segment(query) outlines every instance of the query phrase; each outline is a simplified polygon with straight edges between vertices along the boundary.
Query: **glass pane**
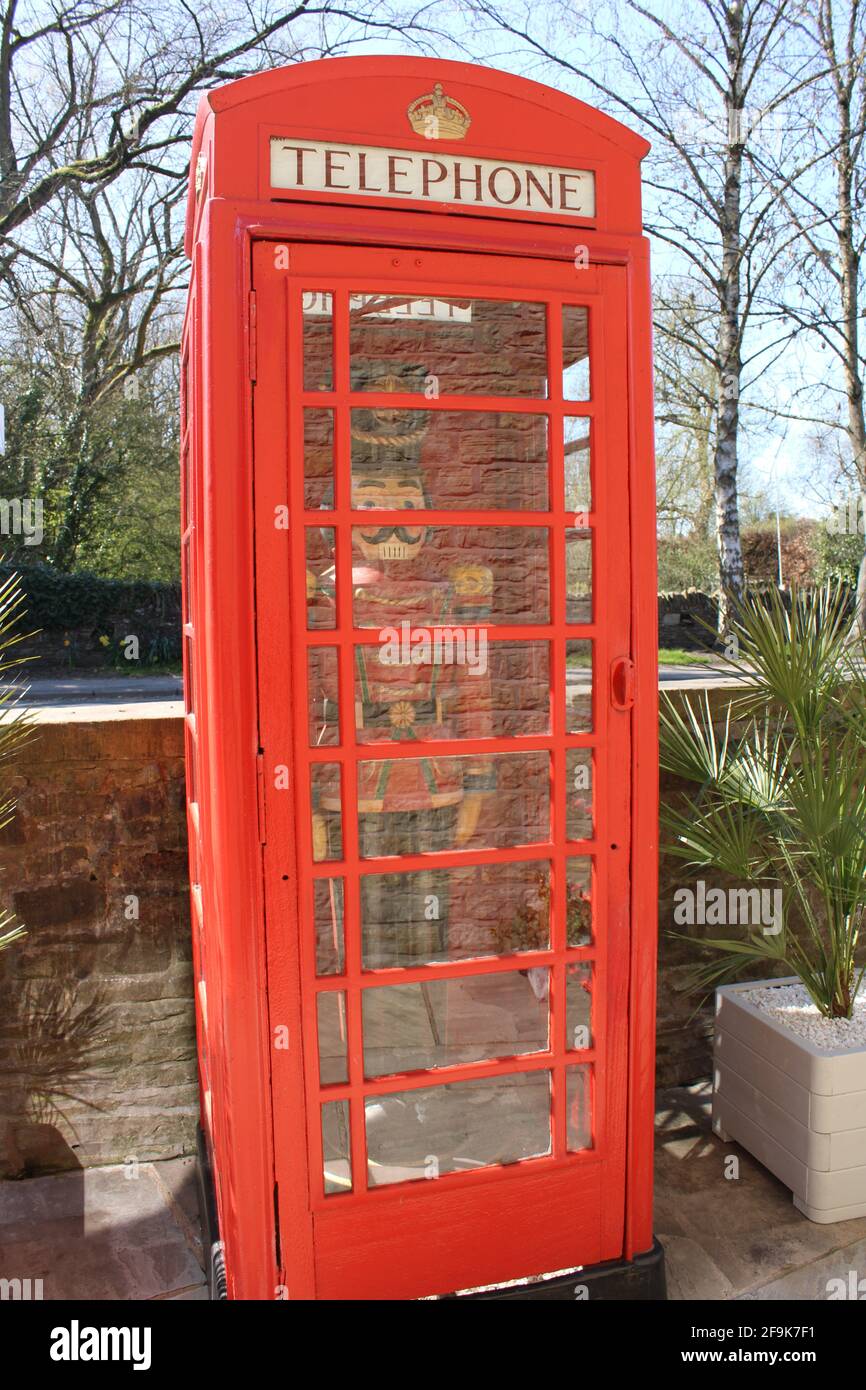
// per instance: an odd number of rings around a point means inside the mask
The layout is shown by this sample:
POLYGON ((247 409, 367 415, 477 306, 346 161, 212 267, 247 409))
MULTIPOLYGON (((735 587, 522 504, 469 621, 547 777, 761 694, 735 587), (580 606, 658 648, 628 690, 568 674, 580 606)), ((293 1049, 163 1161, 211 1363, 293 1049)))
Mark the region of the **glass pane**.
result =
POLYGON ((588 309, 581 307, 565 305, 562 312, 563 348, 563 374, 562 379, 563 395, 566 400, 590 400, 590 373, 588 327, 588 309))
POLYGON ((334 745, 339 743, 338 692, 338 652, 336 647, 310 647, 308 651, 308 734, 310 747, 334 745))
POLYGON ((566 621, 575 624, 593 622, 592 561, 592 531, 583 529, 566 531, 566 621))
POLYGON ((355 651, 355 719, 360 743, 413 739, 433 740, 547 734, 550 728, 549 643, 488 642, 485 631, 470 627, 415 627, 406 622, 395 628, 383 628, 384 642, 357 647, 355 651))
POLYGON ((314 923, 316 946, 316 974, 320 976, 342 974, 344 969, 344 883, 342 878, 334 879, 316 879, 313 886, 314 902, 314 923))
POLYGON ((324 1085, 348 1081, 348 1068, 346 1046, 346 995, 341 991, 319 993, 317 997, 317 1028, 320 1083, 324 1085))
POLYGON ((594 824, 592 785, 593 773, 592 751, 588 749, 568 749, 566 755, 566 833, 569 840, 592 839, 594 824))
MULTIPOLYGON (((355 626, 367 628, 399 627, 401 622, 455 625, 484 623, 499 624, 544 623, 548 621, 548 532, 542 527, 486 527, 377 525, 372 517, 369 525, 353 528, 353 547, 356 563, 353 601, 355 626)), ((376 506, 403 507, 396 492, 376 493, 376 506)), ((372 505, 373 498, 352 487, 356 505, 372 505)), ((416 503, 421 496, 413 483, 416 503)))
POLYGON ((592 860, 588 857, 570 857, 566 862, 567 918, 567 946, 578 947, 589 945, 593 938, 592 903, 592 860))
POLYGON ((550 1072, 544 1070, 369 1097, 365 1103, 369 1185, 435 1178, 441 1174, 518 1161, 550 1153, 550 1072))
MULTIPOLYGON (((352 475, 359 497, 356 505, 385 508, 424 507, 476 510, 494 509, 545 510, 548 505, 548 441, 546 416, 526 414, 405 410, 376 407, 351 411, 352 475)), ((388 375, 383 380, 397 384, 397 378, 388 375)))
POLYGON ((386 292, 350 295, 350 348, 353 390, 380 389, 373 384, 396 363, 418 363, 419 383, 401 389, 424 390, 435 396, 481 394, 540 398, 547 395, 546 309, 543 303, 422 297, 410 294, 386 292))
POLYGON ((308 509, 320 509, 334 507, 334 496, 333 452, 334 446, 334 411, 321 409, 304 410, 304 506, 308 509))
POLYGON ((593 968, 591 962, 570 962, 566 966, 566 1047, 572 1050, 584 1050, 592 1047, 592 1004, 593 968))
POLYGON ((322 1116, 323 1163, 324 1189, 326 1195, 344 1193, 352 1189, 349 1104, 346 1100, 326 1102, 321 1108, 322 1116))
POLYGON ((360 851, 363 858, 439 852, 459 848, 501 848, 549 840, 549 754, 543 752, 473 756, 384 759, 358 763, 358 798, 360 851))
POLYGON ((339 763, 317 763, 310 766, 312 819, 312 839, 313 861, 318 862, 342 858, 341 799, 340 795, 341 771, 339 763))
POLYGON ((361 876, 361 917, 363 966, 367 969, 394 968, 442 961, 547 949, 550 943, 549 863, 535 861, 361 876))
POLYGON ((566 1067, 567 1144, 568 1151, 574 1152, 592 1148, 592 1067, 590 1063, 566 1067))
POLYGON ((440 1067, 547 1050, 549 1034, 549 970, 541 967, 527 970, 367 989, 363 990, 364 1063, 366 1076, 440 1067))
POLYGON ((593 692, 592 641, 573 640, 566 643, 566 733, 590 732, 593 728, 592 696, 593 692))
POLYGON ((312 629, 333 629, 336 625, 334 528, 307 527, 305 531, 307 617, 307 628, 312 629))
POLYGON ((303 347, 304 373, 304 389, 310 391, 333 389, 333 321, 332 298, 330 293, 318 291, 305 291, 302 296, 303 347))
POLYGON ((591 421, 585 417, 566 417, 564 421, 565 503, 566 509, 586 517, 592 509, 591 470, 590 461, 590 441, 591 421))

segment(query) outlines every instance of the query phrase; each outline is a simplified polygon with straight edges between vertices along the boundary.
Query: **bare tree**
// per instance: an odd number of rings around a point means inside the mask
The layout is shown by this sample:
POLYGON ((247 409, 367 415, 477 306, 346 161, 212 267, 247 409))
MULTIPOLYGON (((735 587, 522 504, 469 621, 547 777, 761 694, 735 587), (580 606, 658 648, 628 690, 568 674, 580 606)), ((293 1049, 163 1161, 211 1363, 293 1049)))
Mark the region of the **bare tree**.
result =
POLYGON ((26 251, 9 271, 5 288, 18 339, 28 345, 34 371, 48 387, 42 394, 43 409, 52 422, 29 482, 37 495, 50 497, 56 513, 50 529, 50 559, 60 569, 70 569, 94 502, 110 483, 112 464, 121 450, 106 443, 106 427, 115 417, 117 396, 138 399, 137 374, 176 351, 180 304, 177 290, 186 277, 175 219, 183 188, 149 170, 135 170, 106 190, 63 189, 55 198, 50 219, 38 219, 26 251))
POLYGON ((658 526, 660 535, 688 536, 705 541, 710 532, 714 511, 713 453, 715 428, 718 411, 718 375, 704 356, 696 354, 689 345, 697 333, 705 339, 712 330, 714 307, 706 294, 700 303, 696 298, 693 284, 682 285, 677 277, 659 276, 654 287, 655 337, 655 405, 658 526))
MULTIPOLYGON (((866 3, 862 0, 818 0, 814 6, 804 6, 799 31, 802 48, 820 73, 814 85, 801 95, 800 118, 810 157, 794 171, 767 149, 752 152, 763 176, 772 184, 799 237, 780 295, 780 305, 789 320, 807 335, 836 371, 825 372, 798 396, 806 401, 791 413, 819 427, 824 422, 844 440, 847 461, 834 450, 839 478, 847 471, 860 494, 860 525, 866 512, 866 413, 864 409, 865 360, 859 326, 866 309, 863 263, 866 235, 863 207, 866 190, 866 3)), ((866 634, 866 555, 859 570, 855 626, 866 634)))
POLYGON ((542 11, 479 0, 469 7, 512 38, 542 66, 574 80, 579 94, 641 130, 654 144, 645 169, 648 230, 699 295, 708 292, 714 305, 713 324, 685 322, 673 329, 715 375, 717 404, 712 449, 720 591, 720 631, 724 633, 745 584, 739 530, 738 472, 742 399, 783 351, 789 333, 773 333, 774 309, 764 301, 765 282, 785 244, 772 187, 748 152, 759 142, 786 138, 782 123, 787 105, 815 76, 811 64, 789 72, 780 60, 789 45, 795 19, 789 0, 694 0, 663 4, 656 0, 619 0, 577 10, 563 0, 542 11))
POLYGON ((406 45, 442 47, 448 40, 428 23, 428 5, 300 0, 286 11, 276 0, 166 0, 154 9, 124 0, 0 0, 0 369, 16 394, 10 401, 10 442, 3 473, 16 463, 23 489, 48 501, 51 513, 49 557, 58 568, 73 568, 99 505, 110 492, 139 432, 134 413, 121 405, 141 382, 165 384, 158 366, 177 351, 179 295, 187 276, 181 250, 182 218, 193 116, 201 90, 266 67, 345 51, 377 34, 406 45))
POLYGON ((5 0, 0 17, 0 237, 16 232, 63 190, 102 187, 134 164, 176 171, 186 165, 191 117, 198 92, 265 67, 340 52, 375 35, 400 37, 407 43, 448 39, 426 24, 427 5, 404 7, 366 0, 344 6, 336 0, 299 0, 287 10, 275 0, 205 0, 192 6, 184 0, 165 0, 153 7, 129 0, 5 0))

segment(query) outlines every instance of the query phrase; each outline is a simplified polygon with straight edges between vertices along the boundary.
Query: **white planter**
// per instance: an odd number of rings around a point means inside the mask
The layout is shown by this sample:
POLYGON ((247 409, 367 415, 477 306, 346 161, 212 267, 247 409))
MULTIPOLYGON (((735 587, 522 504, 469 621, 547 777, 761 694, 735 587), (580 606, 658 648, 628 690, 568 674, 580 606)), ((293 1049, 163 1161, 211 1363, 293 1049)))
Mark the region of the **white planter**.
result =
POLYGON ((826 1223, 866 1215, 866 1048, 820 1049, 742 997, 743 992, 767 985, 797 984, 794 978, 724 986, 717 990, 714 1054, 713 1130, 720 1138, 736 1140, 792 1190, 794 1203, 811 1221, 826 1223))

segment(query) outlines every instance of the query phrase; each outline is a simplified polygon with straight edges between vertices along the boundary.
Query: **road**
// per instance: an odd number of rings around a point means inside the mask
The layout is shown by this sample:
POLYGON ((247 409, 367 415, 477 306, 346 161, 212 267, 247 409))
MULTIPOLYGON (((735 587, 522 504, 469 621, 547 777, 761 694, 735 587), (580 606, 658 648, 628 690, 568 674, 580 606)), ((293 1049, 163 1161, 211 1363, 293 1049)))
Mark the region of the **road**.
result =
MULTIPOLYGON (((182 700, 182 684, 180 676, 162 675, 131 677, 77 673, 61 677, 35 679, 27 683, 27 692, 21 703, 27 707, 99 705, 182 700)), ((660 687, 678 681, 695 682, 705 679, 729 678, 733 674, 729 668, 698 664, 694 666, 661 666, 659 673, 660 687)), ((8 690, 16 683, 0 681, 0 691, 8 690)), ((578 680, 579 672, 575 671, 572 680, 578 680)))

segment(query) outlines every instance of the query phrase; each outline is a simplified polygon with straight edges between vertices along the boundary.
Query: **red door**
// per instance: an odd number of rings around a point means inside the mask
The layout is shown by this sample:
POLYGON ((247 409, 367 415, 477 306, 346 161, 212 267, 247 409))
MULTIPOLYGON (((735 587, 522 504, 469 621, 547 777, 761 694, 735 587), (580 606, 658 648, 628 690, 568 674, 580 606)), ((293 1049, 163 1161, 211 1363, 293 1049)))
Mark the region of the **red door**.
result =
POLYGON ((279 1263, 291 1297, 416 1297, 594 1263, 623 1253, 627 1086, 630 808, 628 442, 624 269, 505 257, 263 242, 253 252, 257 336, 254 411, 260 729, 279 1263))

